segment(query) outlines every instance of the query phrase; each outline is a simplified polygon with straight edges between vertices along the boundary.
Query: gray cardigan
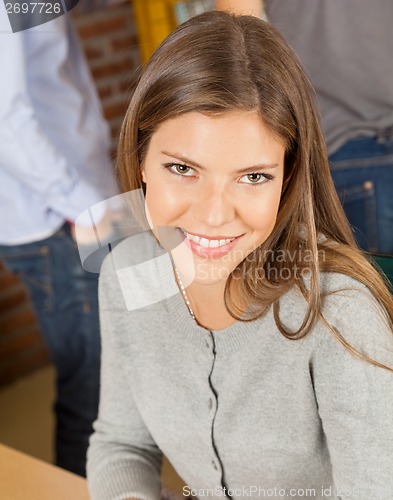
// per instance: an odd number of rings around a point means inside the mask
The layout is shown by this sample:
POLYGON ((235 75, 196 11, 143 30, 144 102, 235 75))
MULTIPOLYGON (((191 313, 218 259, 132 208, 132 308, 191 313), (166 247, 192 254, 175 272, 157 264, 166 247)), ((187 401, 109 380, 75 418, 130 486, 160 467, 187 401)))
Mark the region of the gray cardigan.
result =
MULTIPOLYGON (((224 330, 208 331, 193 321, 179 293, 135 310, 127 310, 124 293, 113 265, 118 269, 123 267, 127 246, 120 244, 104 263, 100 279, 100 300, 102 339, 102 373, 100 410, 88 452, 88 482, 92 500, 119 500, 132 497, 149 500, 159 498, 161 456, 165 454, 187 486, 183 493, 198 497, 211 496, 288 498, 393 500, 393 374, 355 357, 340 344, 320 321, 303 340, 289 341, 277 330, 271 308, 262 318, 249 323, 239 322, 224 330)), ((324 299, 324 316, 353 345, 379 361, 393 366, 393 337, 369 292, 355 280, 339 274, 322 274, 323 291, 342 290, 324 299)), ((306 305, 300 293, 294 288, 280 300, 280 316, 285 326, 294 329, 301 324, 306 305)), ((160 269, 160 278, 149 277, 149 285, 160 288, 163 274, 160 269)), ((175 283, 169 264, 164 278, 175 283)), ((138 292, 140 283, 136 282, 134 292, 138 292)))

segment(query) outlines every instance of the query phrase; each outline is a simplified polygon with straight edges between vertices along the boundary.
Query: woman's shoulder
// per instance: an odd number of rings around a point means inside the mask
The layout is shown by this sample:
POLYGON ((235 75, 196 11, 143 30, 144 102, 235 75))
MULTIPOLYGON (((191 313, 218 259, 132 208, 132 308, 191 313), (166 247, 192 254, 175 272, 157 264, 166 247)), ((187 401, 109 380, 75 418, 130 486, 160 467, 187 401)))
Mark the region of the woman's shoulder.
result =
MULTIPOLYGON (((386 311, 368 287, 354 277, 338 273, 321 273, 320 291, 321 289, 322 316, 335 332, 346 342, 363 354, 389 366, 393 366, 393 332, 386 311)), ((319 329, 321 341, 329 343, 336 348, 338 343, 329 329, 325 327, 319 329)))
MULTIPOLYGON (((352 277, 344 274, 332 272, 323 272, 319 274, 319 290, 322 306, 322 312, 334 315, 343 307, 350 305, 352 310, 352 308, 356 309, 362 305, 364 301, 371 303, 375 302, 375 299, 371 292, 364 284, 352 277)), ((280 302, 284 307, 294 309, 301 309, 303 313, 307 310, 308 302, 298 286, 294 286, 281 298, 280 302)), ((310 291, 311 287, 310 276, 303 276, 303 283, 306 290, 310 291)))
POLYGON ((322 309, 324 313, 335 314, 346 311, 349 315, 352 312, 357 312, 365 308, 370 312, 377 309, 381 312, 382 310, 376 298, 370 289, 363 283, 352 276, 340 273, 332 272, 322 272, 320 275, 320 293, 322 305, 322 309))
MULTIPOLYGON (((327 324, 346 341, 355 347, 370 354, 382 346, 390 350, 390 365, 393 365, 393 333, 385 310, 375 297, 369 288, 354 277, 339 273, 331 272, 324 272, 319 275, 320 281, 320 292, 321 304, 320 315, 310 333, 313 338, 317 340, 317 344, 323 342, 331 343, 332 347, 339 344, 327 324)), ((292 330, 294 326, 299 328, 308 310, 308 302, 299 289, 295 287, 280 299, 280 318, 285 326, 292 330)), ((306 289, 311 287, 309 281, 305 280, 306 289)))

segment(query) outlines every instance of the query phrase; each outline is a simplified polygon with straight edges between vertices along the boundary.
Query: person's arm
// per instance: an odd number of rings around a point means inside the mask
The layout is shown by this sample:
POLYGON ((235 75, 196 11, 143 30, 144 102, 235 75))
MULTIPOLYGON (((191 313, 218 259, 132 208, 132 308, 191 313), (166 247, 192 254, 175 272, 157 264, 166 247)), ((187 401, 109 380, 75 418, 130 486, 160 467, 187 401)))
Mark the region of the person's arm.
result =
MULTIPOLYGON (((319 414, 321 419, 331 462, 337 498, 349 500, 363 500, 374 498, 381 500, 393 499, 393 372, 375 366, 354 356, 336 340, 330 332, 325 330, 311 368, 319 414)), ((336 330, 354 347, 383 364, 393 367, 393 333, 381 315, 375 302, 370 293, 363 286, 363 291, 342 292, 338 295, 327 297, 326 302, 340 304, 339 311, 333 318, 326 317, 336 330)))
MULTIPOLYGON (((2 69, 0 109, 0 142, 1 146, 0 159, 1 169, 5 170, 33 193, 45 201, 48 208, 58 213, 68 220, 75 221, 76 217, 85 209, 101 201, 100 197, 96 190, 81 178, 74 166, 69 164, 42 129, 29 93, 26 69, 28 64, 34 64, 34 61, 26 61, 23 43, 23 33, 11 33, 9 22, 3 5, 0 9, 0 65, 2 69)), ((43 32, 35 36, 46 36, 43 32)), ((52 23, 48 23, 49 30, 52 23)))
POLYGON ((244 14, 253 15, 260 18, 262 17, 263 9, 263 0, 216 0, 215 5, 215 9, 218 10, 228 11, 237 14, 244 14))
POLYGON ((160 474, 162 456, 134 402, 132 382, 130 378, 130 371, 125 368, 133 361, 126 358, 121 342, 127 342, 127 333, 132 332, 131 315, 127 311, 115 271, 112 267, 112 255, 108 255, 101 269, 99 290, 101 335, 102 343, 101 372, 100 403, 98 418, 94 425, 95 431, 91 438, 88 451, 87 474, 89 488, 92 500, 111 500, 115 498, 124 498, 150 500, 160 498, 160 474))

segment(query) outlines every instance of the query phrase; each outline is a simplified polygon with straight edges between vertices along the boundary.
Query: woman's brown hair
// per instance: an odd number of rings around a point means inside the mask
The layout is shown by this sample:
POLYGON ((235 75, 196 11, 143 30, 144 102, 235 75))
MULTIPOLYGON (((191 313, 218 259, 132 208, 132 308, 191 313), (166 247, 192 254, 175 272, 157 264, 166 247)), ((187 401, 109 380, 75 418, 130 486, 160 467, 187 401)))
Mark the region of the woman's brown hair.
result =
MULTIPOLYGON (((357 246, 334 187, 329 168, 326 151, 314 103, 313 91, 295 55, 278 32, 266 22, 251 16, 236 16, 222 12, 209 12, 193 18, 172 32, 156 51, 144 69, 130 103, 122 128, 118 151, 118 174, 123 191, 131 191, 143 187, 140 170, 151 137, 159 125, 167 120, 188 112, 219 114, 234 110, 257 111, 273 133, 284 141, 286 147, 284 183, 276 225, 270 237, 238 266, 227 280, 225 295, 226 306, 231 315, 238 320, 245 320, 244 313, 234 299, 240 295, 246 304, 253 304, 254 315, 246 320, 253 320, 260 316, 273 304, 276 323, 282 334, 289 339, 300 339, 308 333, 318 318, 325 321, 322 315, 322 299, 319 282, 321 270, 341 273, 355 278, 370 290, 379 303, 391 330, 393 323, 393 299, 384 281, 357 246), (287 331, 279 319, 279 297, 296 285, 307 299, 308 309, 301 326, 295 331, 287 331), (274 259, 279 252, 283 255, 291 255, 290 259, 274 259)), ((327 325, 339 341, 354 354, 378 366, 391 369, 357 351, 334 329, 327 325)))

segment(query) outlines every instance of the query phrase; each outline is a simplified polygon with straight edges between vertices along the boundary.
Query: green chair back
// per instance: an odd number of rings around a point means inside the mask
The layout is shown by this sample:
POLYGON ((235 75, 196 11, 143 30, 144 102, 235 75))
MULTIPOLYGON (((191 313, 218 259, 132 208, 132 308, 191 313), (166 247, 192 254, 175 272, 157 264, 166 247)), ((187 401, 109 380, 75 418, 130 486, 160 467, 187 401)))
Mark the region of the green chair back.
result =
POLYGON ((372 257, 375 262, 388 278, 393 288, 393 256, 387 255, 373 255, 372 257))

